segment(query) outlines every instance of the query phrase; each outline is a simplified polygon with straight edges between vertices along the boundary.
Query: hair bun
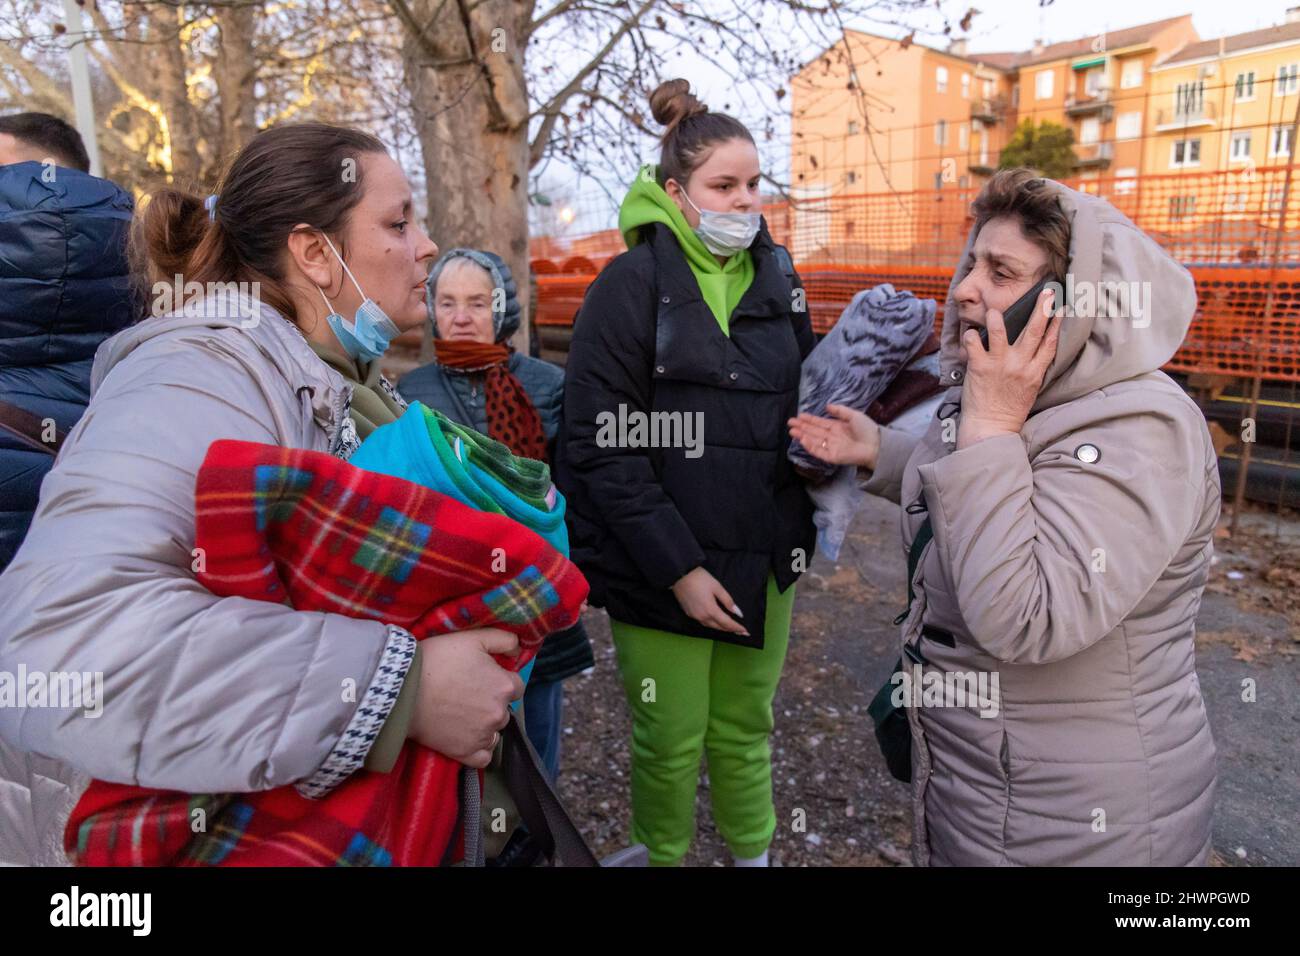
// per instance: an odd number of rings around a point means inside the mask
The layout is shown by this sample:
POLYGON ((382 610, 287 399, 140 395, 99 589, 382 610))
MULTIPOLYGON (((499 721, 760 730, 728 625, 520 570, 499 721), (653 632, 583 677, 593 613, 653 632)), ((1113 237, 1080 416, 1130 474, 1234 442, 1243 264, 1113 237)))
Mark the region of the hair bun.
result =
POLYGON ((708 108, 690 92, 690 85, 687 80, 679 78, 667 81, 659 85, 650 95, 649 102, 654 119, 666 128, 665 135, 689 117, 708 112, 708 108))
POLYGON ((176 187, 162 187, 151 194, 138 210, 133 222, 133 264, 141 275, 148 275, 151 282, 160 279, 170 281, 175 274, 188 275, 191 258, 210 225, 208 213, 199 197, 176 187))

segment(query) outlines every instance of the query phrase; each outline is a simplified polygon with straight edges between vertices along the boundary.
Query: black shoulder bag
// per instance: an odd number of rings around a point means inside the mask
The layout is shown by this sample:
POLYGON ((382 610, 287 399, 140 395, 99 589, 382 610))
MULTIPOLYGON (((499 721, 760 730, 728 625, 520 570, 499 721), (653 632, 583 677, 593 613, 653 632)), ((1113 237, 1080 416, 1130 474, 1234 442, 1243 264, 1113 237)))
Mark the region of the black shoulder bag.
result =
MULTIPOLYGON (((888 679, 875 695, 867 710, 873 722, 876 739, 891 775, 903 782, 911 782, 911 731, 904 707, 893 705, 893 691, 897 684, 896 675, 905 671, 901 655, 888 679)), ((907 565, 908 606, 893 622, 900 626, 908 615, 915 597, 912 581, 922 553, 934 535, 931 521, 928 515, 917 531, 909 550, 907 565)))

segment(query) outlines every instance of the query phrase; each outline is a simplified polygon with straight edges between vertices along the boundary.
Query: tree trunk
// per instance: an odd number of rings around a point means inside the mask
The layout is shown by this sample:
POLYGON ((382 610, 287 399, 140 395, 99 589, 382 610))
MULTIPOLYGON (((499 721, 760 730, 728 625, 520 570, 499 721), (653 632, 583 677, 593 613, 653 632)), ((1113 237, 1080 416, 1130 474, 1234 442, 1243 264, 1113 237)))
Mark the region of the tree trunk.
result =
POLYGON ((145 48, 152 74, 152 87, 167 123, 172 180, 180 185, 192 188, 202 176, 197 115, 189 100, 186 79, 186 61, 180 35, 177 8, 160 4, 149 6, 149 46, 145 48))
MULTIPOLYGON (((513 344, 526 354, 528 345, 528 107, 524 75, 524 51, 516 41, 528 19, 532 4, 503 0, 480 0, 471 13, 468 0, 423 0, 410 6, 416 24, 405 23, 404 61, 412 92, 414 116, 426 169, 429 233, 442 251, 457 247, 481 248, 498 254, 507 262, 515 279, 521 310, 521 326, 513 344)), ((420 358, 427 361, 432 355, 431 335, 427 334, 420 358)))
POLYGON ((217 8, 216 19, 220 32, 220 47, 215 71, 220 100, 220 143, 217 164, 220 168, 254 137, 257 131, 254 87, 257 74, 257 63, 254 52, 254 39, 257 23, 257 7, 252 4, 217 8))

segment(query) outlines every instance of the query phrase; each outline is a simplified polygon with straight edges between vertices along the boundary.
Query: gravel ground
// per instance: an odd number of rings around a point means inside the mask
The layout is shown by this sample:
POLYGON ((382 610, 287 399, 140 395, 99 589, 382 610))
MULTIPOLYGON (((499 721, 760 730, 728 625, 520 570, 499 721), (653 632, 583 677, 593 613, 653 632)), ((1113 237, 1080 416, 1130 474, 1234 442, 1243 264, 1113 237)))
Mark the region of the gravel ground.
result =
MULTIPOLYGON (((907 866, 911 815, 907 787, 890 777, 878 752, 865 708, 897 656, 894 616, 905 602, 904 563, 898 541, 897 506, 869 498, 855 521, 838 565, 818 556, 798 586, 790 651, 775 703, 774 792, 778 825, 771 853, 772 864, 783 866, 907 866)), ((1300 517, 1253 510, 1244 514, 1236 539, 1222 537, 1198 620, 1198 670, 1220 756, 1214 839, 1217 865, 1300 865, 1300 625, 1300 517), (1253 682, 1255 701, 1242 700, 1249 681, 1253 682)), ((598 856, 625 846, 628 839, 630 726, 605 613, 592 609, 586 618, 597 661, 595 669, 566 683, 561 794, 598 856)), ((706 767, 702 767, 697 803, 697 837, 686 864, 721 867, 731 860, 710 817, 706 767)))

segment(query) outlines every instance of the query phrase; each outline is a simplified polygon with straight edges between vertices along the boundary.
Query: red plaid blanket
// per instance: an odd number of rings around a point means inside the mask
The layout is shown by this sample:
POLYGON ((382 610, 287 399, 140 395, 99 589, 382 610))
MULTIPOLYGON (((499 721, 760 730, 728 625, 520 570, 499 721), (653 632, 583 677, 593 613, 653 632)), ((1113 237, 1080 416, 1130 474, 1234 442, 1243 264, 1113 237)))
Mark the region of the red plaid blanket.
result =
MULTIPOLYGON (((578 568, 528 528, 504 517, 480 512, 418 484, 365 471, 323 453, 223 440, 210 446, 196 484, 196 543, 207 563, 197 578, 214 594, 290 603, 295 609, 333 612, 402 626, 418 638, 479 627, 494 626, 519 635, 523 651, 516 659, 498 658, 502 666, 517 670, 532 658, 546 635, 573 625, 589 589, 578 568), (493 569, 498 547, 507 555, 507 576, 493 569)), ((292 785, 257 793, 196 796, 95 781, 81 798, 65 829, 65 849, 79 865, 438 865, 458 858, 459 763, 407 740, 395 768, 385 775, 361 770, 319 801, 306 799, 292 785)))

